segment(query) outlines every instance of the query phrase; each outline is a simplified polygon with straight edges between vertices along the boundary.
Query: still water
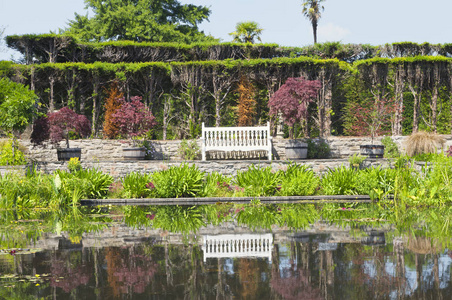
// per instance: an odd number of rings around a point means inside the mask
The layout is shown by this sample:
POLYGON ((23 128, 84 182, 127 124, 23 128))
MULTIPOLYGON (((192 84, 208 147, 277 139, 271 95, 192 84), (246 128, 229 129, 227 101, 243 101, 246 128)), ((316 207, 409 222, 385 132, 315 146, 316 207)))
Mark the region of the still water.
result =
MULTIPOLYGON (((11 215, 2 215, 2 247, 0 251, 0 299, 342 299, 452 299, 452 251, 443 243, 432 237, 402 234, 392 226, 363 226, 356 228, 317 221, 305 228, 296 230, 284 227, 257 228, 240 224, 229 218, 220 224, 202 226, 195 232, 176 233, 137 222, 137 214, 126 216, 117 213, 104 216, 80 215, 67 226, 66 220, 53 214, 20 216, 11 221, 11 215)), ((145 220, 151 221, 159 217, 143 210, 145 220)))

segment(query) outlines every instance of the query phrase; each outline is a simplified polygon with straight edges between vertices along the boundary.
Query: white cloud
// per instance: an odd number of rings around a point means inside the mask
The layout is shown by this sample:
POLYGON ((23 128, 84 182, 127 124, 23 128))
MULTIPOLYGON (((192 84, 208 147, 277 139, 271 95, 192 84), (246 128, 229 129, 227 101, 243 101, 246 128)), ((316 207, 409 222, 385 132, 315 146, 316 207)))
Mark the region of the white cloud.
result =
POLYGON ((351 33, 348 29, 335 25, 332 23, 328 23, 325 25, 319 25, 318 28, 318 40, 322 42, 329 41, 340 41, 351 33))

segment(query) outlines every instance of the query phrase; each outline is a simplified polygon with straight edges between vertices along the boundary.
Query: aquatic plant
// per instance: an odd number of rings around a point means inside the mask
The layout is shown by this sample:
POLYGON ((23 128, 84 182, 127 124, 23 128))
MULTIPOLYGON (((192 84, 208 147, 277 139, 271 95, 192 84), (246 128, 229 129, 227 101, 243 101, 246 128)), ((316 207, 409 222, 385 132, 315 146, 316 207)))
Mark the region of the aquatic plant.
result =
POLYGON ((286 170, 281 177, 281 183, 277 195, 286 196, 302 196, 311 195, 315 194, 320 184, 320 180, 318 176, 310 169, 305 165, 290 164, 286 170))
POLYGON ((149 185, 152 181, 152 177, 150 173, 131 172, 121 179, 123 190, 122 195, 126 198, 143 198, 150 197, 152 190, 149 185))
POLYGON ((178 166, 172 166, 166 170, 159 171, 152 174, 152 181, 155 187, 157 197, 166 198, 193 197, 202 191, 203 182, 205 174, 195 165, 190 166, 185 163, 178 166))
POLYGON ((326 195, 352 195, 358 193, 357 187, 358 181, 358 171, 354 169, 348 168, 342 165, 342 166, 333 169, 329 169, 327 173, 322 177, 321 183, 322 193, 326 195))
POLYGON ((274 172, 271 167, 267 167, 263 168, 255 165, 250 165, 246 171, 238 171, 234 181, 236 185, 245 189, 245 195, 250 196, 270 196, 275 194, 279 190, 279 186, 281 183, 281 172, 274 172))

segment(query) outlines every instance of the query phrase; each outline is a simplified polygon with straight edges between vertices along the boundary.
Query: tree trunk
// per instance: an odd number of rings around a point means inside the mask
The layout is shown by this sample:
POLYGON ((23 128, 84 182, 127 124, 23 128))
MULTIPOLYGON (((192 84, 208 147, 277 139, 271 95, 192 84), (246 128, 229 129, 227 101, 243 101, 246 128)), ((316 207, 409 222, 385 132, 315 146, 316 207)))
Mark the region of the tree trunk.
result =
POLYGON ((317 29, 318 25, 316 20, 314 21, 312 21, 313 34, 314 40, 314 44, 317 44, 317 29))
POLYGON ((397 136, 402 135, 403 130, 402 126, 403 116, 403 100, 404 102, 403 95, 404 84, 403 77, 403 66, 399 66, 395 72, 394 84, 395 108, 395 113, 392 131, 392 134, 397 136))
POLYGON ((424 81, 424 75, 420 67, 421 66, 414 66, 416 72, 411 72, 409 80, 408 86, 412 94, 414 99, 413 108, 413 133, 418 132, 419 128, 420 107, 420 103, 422 98, 423 85, 424 81))
POLYGON ((333 75, 331 70, 322 70, 320 74, 320 80, 322 84, 322 87, 319 94, 317 106, 317 120, 319 128, 319 135, 322 139, 331 135, 331 122, 332 100, 332 79, 333 75))
POLYGON ((433 88, 432 94, 431 107, 431 117, 432 115, 431 121, 432 129, 434 133, 437 133, 437 119, 438 99, 438 86, 436 83, 433 88))
POLYGON ((221 123, 221 102, 219 92, 215 92, 215 125, 216 127, 220 127, 221 123))
POLYGON ((49 110, 50 113, 54 111, 55 110, 54 95, 54 91, 55 79, 53 73, 49 78, 50 89, 49 110))
POLYGON ((93 99, 92 118, 92 132, 96 137, 97 133, 97 128, 98 108, 98 102, 99 82, 99 78, 97 74, 95 74, 93 79, 93 93, 92 97, 93 99))

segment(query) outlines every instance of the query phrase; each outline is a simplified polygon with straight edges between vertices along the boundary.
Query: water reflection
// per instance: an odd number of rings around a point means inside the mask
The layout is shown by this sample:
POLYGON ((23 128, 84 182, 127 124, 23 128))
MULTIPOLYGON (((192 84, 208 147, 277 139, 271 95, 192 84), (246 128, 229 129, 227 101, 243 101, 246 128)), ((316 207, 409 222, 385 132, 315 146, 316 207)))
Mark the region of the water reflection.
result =
MULTIPOLYGON (((452 294, 452 252, 450 248, 450 236, 437 237, 421 225, 402 227, 385 224, 372 227, 367 223, 361 226, 352 226, 326 220, 318 220, 305 229, 295 229, 283 226, 259 227, 236 223, 233 215, 225 216, 225 212, 238 210, 221 207, 221 222, 214 224, 208 220, 219 215, 212 207, 191 209, 195 214, 184 220, 177 220, 176 229, 185 224, 192 224, 198 228, 195 232, 168 229, 169 225, 159 226, 163 221, 188 213, 182 209, 173 210, 150 207, 121 209, 112 207, 61 212, 37 211, 27 213, 6 211, 1 212, 0 299, 40 298, 59 299, 449 299, 452 294)), ((281 216, 279 208, 272 207, 265 212, 269 218, 281 216)), ((329 213, 336 219, 343 209, 332 208, 329 213)), ((346 217, 354 222, 357 218, 349 210, 346 217)), ((442 221, 425 220, 424 225, 442 221)))
POLYGON ((204 235, 203 238, 202 246, 204 261, 205 263, 208 258, 226 258, 249 257, 267 257, 271 263, 271 255, 273 247, 273 236, 270 232, 265 234, 240 234, 204 235))

